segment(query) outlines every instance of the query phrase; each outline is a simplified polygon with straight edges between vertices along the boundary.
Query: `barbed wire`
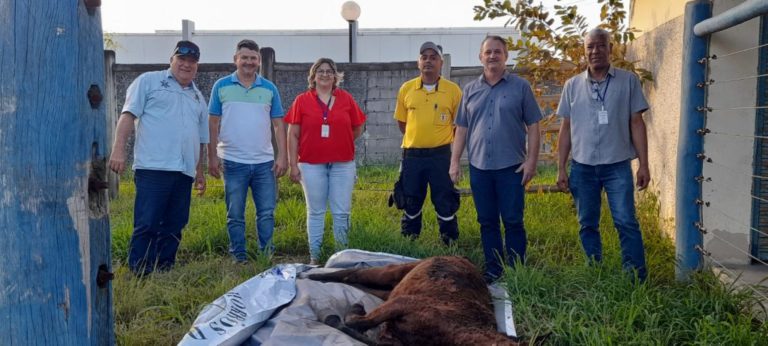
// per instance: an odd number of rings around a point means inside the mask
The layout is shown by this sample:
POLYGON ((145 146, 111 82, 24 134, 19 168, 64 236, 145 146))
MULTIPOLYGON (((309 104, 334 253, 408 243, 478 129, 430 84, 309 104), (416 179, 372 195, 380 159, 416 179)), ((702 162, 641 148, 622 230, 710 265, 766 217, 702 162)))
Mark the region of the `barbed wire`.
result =
POLYGON ((357 188, 352 189, 355 191, 368 192, 382 192, 391 193, 392 191, 392 189, 369 189, 357 188))
POLYGON ((398 137, 374 137, 364 138, 361 140, 366 141, 385 140, 398 140, 398 141, 402 140, 402 136, 398 137))

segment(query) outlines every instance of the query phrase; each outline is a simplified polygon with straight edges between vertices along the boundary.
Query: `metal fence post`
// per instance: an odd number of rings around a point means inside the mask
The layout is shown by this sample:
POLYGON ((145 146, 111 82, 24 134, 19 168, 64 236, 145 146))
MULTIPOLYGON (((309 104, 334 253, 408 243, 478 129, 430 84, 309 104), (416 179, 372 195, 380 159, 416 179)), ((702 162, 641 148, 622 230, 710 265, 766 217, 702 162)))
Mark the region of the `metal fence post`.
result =
POLYGON ((696 178, 702 175, 703 163, 699 155, 703 154, 703 137, 698 131, 704 127, 704 115, 702 109, 706 104, 706 89, 696 85, 707 80, 707 57, 710 39, 698 37, 692 32, 695 25, 711 16, 712 8, 711 2, 707 0, 696 0, 686 3, 684 34, 684 46, 681 86, 681 109, 678 144, 676 191, 676 255, 677 261, 676 276, 678 280, 688 280, 692 272, 701 268, 702 256, 700 252, 703 236, 696 225, 701 219, 700 206, 695 203, 696 199, 700 198, 702 190, 701 185, 696 178))

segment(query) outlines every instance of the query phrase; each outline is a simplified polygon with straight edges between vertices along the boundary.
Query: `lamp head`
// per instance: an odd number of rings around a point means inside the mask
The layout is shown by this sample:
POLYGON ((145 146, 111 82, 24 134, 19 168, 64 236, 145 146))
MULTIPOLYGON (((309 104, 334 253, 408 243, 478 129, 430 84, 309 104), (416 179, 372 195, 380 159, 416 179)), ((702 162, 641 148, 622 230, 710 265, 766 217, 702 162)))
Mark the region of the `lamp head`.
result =
POLYGON ((349 22, 355 21, 359 18, 361 11, 360 6, 354 1, 347 1, 342 5, 341 14, 344 19, 349 22))

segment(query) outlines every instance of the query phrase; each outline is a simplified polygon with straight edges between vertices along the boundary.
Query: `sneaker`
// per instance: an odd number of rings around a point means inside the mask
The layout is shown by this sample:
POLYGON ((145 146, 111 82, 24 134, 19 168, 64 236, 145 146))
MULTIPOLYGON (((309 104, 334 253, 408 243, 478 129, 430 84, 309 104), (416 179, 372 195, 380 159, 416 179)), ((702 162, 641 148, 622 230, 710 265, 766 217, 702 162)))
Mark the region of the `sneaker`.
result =
POLYGON ((309 264, 309 265, 314 266, 320 265, 319 264, 317 259, 311 258, 309 264))

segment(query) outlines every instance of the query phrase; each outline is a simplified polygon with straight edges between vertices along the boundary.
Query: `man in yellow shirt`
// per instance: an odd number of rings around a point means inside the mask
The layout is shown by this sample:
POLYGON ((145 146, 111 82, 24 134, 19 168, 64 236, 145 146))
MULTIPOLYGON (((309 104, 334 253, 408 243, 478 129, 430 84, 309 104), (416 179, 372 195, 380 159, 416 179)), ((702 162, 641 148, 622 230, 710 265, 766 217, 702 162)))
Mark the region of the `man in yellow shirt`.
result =
POLYGON ((422 208, 426 195, 428 184, 431 191, 431 199, 436 211, 441 240, 447 245, 459 238, 456 212, 459 207, 459 196, 448 173, 451 155, 451 146, 454 136, 454 121, 461 99, 461 90, 457 84, 440 77, 442 65, 442 48, 429 40, 421 46, 418 62, 420 76, 404 83, 399 90, 394 116, 404 137, 402 142, 403 156, 401 171, 401 182, 406 200, 404 211, 401 221, 401 231, 403 235, 414 238, 420 234, 422 223, 422 208))

